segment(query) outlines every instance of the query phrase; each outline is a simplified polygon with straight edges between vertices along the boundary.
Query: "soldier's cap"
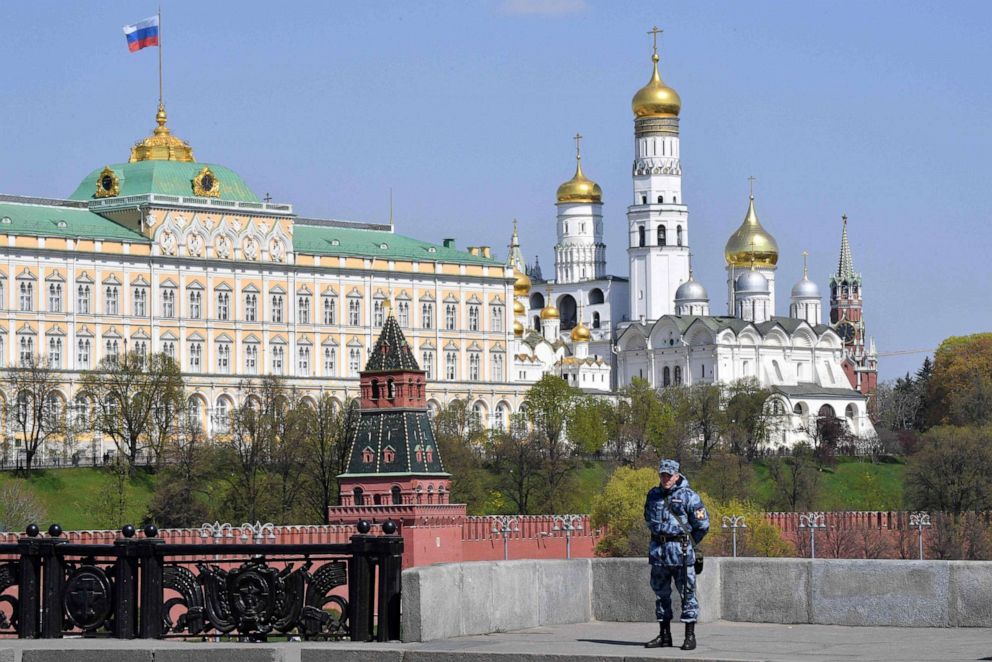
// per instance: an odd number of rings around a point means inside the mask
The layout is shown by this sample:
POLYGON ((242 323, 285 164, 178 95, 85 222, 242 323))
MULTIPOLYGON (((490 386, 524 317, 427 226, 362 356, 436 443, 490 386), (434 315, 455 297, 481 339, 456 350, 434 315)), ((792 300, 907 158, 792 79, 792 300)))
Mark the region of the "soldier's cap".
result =
POLYGON ((661 473, 672 475, 679 473, 680 465, 676 460, 670 459, 662 459, 658 468, 658 474, 663 474, 661 473))

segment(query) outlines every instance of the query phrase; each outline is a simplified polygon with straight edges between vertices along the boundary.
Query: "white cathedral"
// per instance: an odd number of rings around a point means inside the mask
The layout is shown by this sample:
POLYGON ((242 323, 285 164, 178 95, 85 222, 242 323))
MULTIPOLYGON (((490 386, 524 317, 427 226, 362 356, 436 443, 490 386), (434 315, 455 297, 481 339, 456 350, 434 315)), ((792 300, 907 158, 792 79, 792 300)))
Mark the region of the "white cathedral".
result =
POLYGON ((559 375, 589 393, 618 391, 641 377, 657 388, 698 383, 730 383, 750 377, 772 392, 768 410, 779 417, 772 445, 788 447, 807 438, 818 419, 840 417, 853 435, 866 440, 876 435, 867 412, 877 373, 877 355, 872 341, 865 347, 861 314, 861 277, 853 272, 845 220, 839 270, 831 280, 831 324, 824 324, 820 290, 804 270, 791 292, 788 316, 776 316, 777 243, 758 219, 752 192, 743 222, 725 246, 727 295, 726 314, 713 314, 706 289, 694 277, 690 258, 689 213, 682 195, 679 130, 680 96, 660 78, 655 47, 651 80, 633 96, 635 151, 632 171, 633 199, 627 210, 629 278, 606 273, 602 189, 583 174, 577 134, 576 174, 558 188, 554 278, 544 279, 538 266, 526 267, 515 226, 507 264, 516 270, 513 377, 520 382, 537 381, 545 372, 559 375))

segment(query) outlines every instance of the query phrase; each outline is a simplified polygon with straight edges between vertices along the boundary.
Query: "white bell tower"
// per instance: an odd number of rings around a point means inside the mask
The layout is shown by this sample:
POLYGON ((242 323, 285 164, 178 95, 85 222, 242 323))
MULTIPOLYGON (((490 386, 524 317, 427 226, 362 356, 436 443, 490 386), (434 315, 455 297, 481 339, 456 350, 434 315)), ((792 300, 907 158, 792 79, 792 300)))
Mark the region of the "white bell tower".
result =
POLYGON ((572 283, 603 278, 605 274, 606 248, 603 238, 602 191, 598 185, 584 176, 581 166, 580 134, 576 134, 576 172, 572 179, 560 186, 557 193, 557 242, 555 246, 555 283, 572 283))
POLYGON ((656 27, 648 33, 654 37, 653 72, 649 83, 636 93, 631 104, 635 118, 635 156, 633 166, 633 203, 628 207, 630 279, 629 288, 631 320, 655 320, 666 314, 673 314, 675 294, 679 286, 689 278, 688 210, 682 198, 679 134, 679 115, 681 103, 678 93, 661 80, 658 69, 657 36, 661 31, 656 27))

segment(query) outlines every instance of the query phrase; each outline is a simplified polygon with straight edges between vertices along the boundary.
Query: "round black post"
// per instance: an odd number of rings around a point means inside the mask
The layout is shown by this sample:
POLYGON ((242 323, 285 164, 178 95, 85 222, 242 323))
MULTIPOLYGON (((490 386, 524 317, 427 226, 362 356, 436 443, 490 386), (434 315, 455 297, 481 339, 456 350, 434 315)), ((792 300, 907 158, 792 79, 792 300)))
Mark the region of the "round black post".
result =
POLYGON ((163 559, 156 547, 165 541, 157 537, 158 531, 154 525, 148 524, 143 529, 146 538, 136 541, 140 562, 140 622, 138 636, 142 638, 161 638, 163 634, 163 610, 164 606, 163 575, 163 559))
POLYGON ((356 535, 351 537, 352 552, 348 570, 349 616, 351 640, 364 642, 372 640, 373 624, 373 592, 374 572, 372 542, 375 537, 366 535, 356 535))
POLYGON ((33 639, 41 636, 40 626, 41 584, 41 550, 38 525, 31 524, 27 529, 27 535, 20 538, 18 542, 20 558, 20 576, 18 600, 18 637, 33 639))
POLYGON ((139 562, 137 541, 130 537, 134 535, 134 527, 125 527, 124 535, 129 537, 117 539, 114 543, 117 559, 115 563, 114 622, 114 637, 121 639, 131 639, 137 636, 138 611, 138 572, 139 562))
POLYGON ((401 577, 402 569, 403 537, 387 535, 376 539, 379 572, 378 583, 378 616, 377 641, 400 640, 401 577))

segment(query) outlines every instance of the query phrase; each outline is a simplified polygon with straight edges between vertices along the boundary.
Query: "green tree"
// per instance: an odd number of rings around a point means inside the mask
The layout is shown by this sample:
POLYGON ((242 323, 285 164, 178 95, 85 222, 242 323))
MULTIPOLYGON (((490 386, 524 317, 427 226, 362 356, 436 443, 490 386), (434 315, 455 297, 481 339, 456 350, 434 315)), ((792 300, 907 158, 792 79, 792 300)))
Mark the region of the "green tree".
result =
POLYGON ((618 462, 632 466, 641 464, 654 465, 662 451, 670 446, 675 433, 676 426, 674 410, 671 403, 663 400, 646 379, 635 378, 623 391, 623 396, 612 409, 609 428, 609 440, 606 447, 610 455, 618 462))
POLYGON ((726 394, 727 402, 724 413, 725 432, 731 453, 744 456, 748 460, 752 460, 759 456, 768 440, 769 417, 768 406, 770 391, 761 387, 755 378, 744 378, 729 385, 726 394))
POLYGON ((722 502, 733 500, 743 502, 751 499, 755 477, 755 471, 751 463, 743 456, 731 453, 715 453, 707 463, 699 468, 698 472, 693 474, 693 486, 722 502))
POLYGON ((347 436, 360 415, 357 401, 348 399, 342 406, 327 393, 320 398, 313 410, 308 409, 303 413, 307 416, 306 425, 306 447, 304 456, 305 496, 314 520, 329 524, 329 508, 339 502, 337 476, 346 470, 350 448, 347 436))
MULTIPOLYGON (((484 453, 486 446, 491 442, 465 400, 456 399, 436 413, 432 420, 432 425, 439 452, 445 468, 451 475, 450 503, 466 503, 471 514, 482 514, 485 507, 488 483, 488 474, 484 465, 484 453)), ((497 432, 493 432, 494 439, 502 435, 497 432)))
POLYGON ((596 553, 603 556, 624 557, 646 555, 648 547, 649 533, 644 521, 644 508, 647 492, 659 482, 656 469, 648 467, 636 469, 622 465, 614 471, 603 490, 594 498, 591 516, 591 526, 605 530, 604 534, 597 546, 596 553))
POLYGON ((669 431, 668 441, 665 445, 670 454, 684 464, 688 459, 690 449, 695 448, 701 463, 707 462, 721 443, 726 425, 726 414, 722 405, 723 390, 720 384, 711 384, 703 382, 687 386, 670 387, 663 390, 662 397, 672 407, 676 423, 669 431))
POLYGON ((818 496, 820 480, 820 472, 812 450, 807 444, 799 444, 794 448, 792 456, 770 458, 766 462, 773 487, 769 508, 779 510, 795 511, 812 509, 818 496))
POLYGON ((928 386, 926 419, 929 426, 946 425, 984 425, 992 423, 992 333, 981 333, 968 336, 946 338, 937 349, 931 374, 926 381, 928 386))
POLYGON ((544 482, 547 507, 553 511, 560 506, 560 492, 569 476, 575 472, 577 465, 574 455, 575 446, 566 438, 566 427, 573 417, 575 408, 581 397, 581 391, 568 385, 562 378, 547 373, 527 391, 526 399, 527 405, 526 415, 530 428, 530 441, 541 460, 541 477, 544 482))
POLYGON ((177 413, 175 421, 176 433, 168 436, 169 441, 162 450, 162 460, 152 500, 149 506, 149 518, 159 526, 165 528, 197 527, 210 519, 212 514, 208 505, 216 454, 209 444, 202 426, 196 415, 184 407, 177 413))
POLYGON ((614 410, 610 403, 604 399, 593 397, 585 397, 578 401, 569 424, 569 436, 579 452, 588 455, 599 453, 610 438, 611 420, 614 410))
POLYGON ((710 519, 710 532, 702 543, 705 553, 722 556, 731 556, 733 549, 732 529, 723 529, 723 517, 742 516, 746 528, 737 529, 737 556, 770 557, 783 557, 794 556, 796 552, 795 547, 783 537, 778 527, 767 521, 764 511, 749 500, 736 499, 722 500, 706 493, 704 500, 710 519))
POLYGON ((515 514, 532 514, 541 498, 545 492, 544 471, 546 459, 542 456, 532 433, 528 432, 521 420, 512 425, 509 432, 493 434, 490 439, 487 451, 487 462, 493 477, 493 486, 512 504, 515 514))
POLYGON ((908 507, 913 510, 926 510, 957 514, 969 511, 983 511, 992 509, 992 428, 955 427, 943 426, 929 430, 924 436, 922 448, 908 460, 905 475, 905 498, 908 507))

